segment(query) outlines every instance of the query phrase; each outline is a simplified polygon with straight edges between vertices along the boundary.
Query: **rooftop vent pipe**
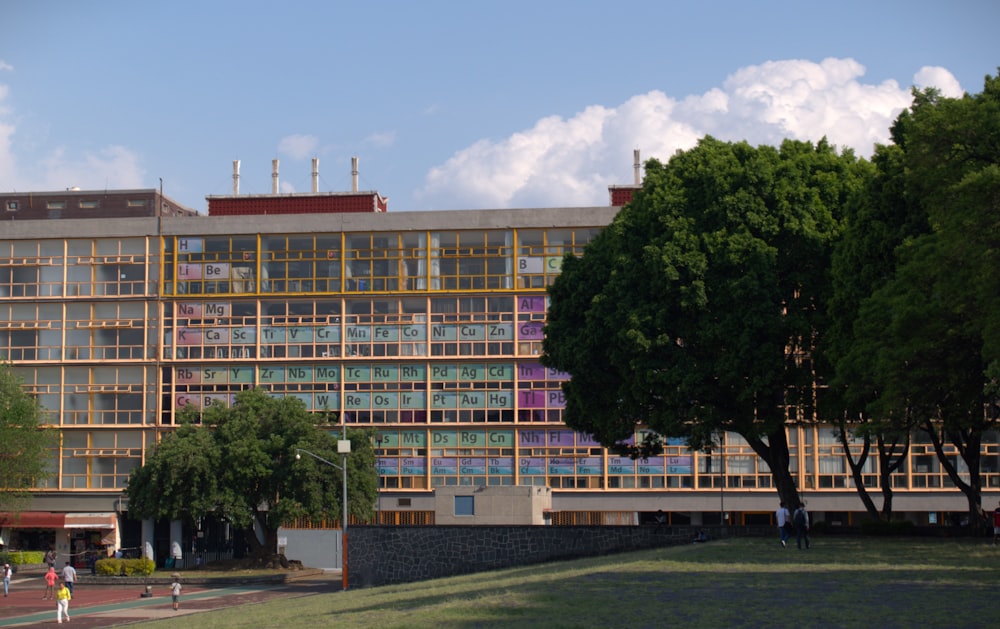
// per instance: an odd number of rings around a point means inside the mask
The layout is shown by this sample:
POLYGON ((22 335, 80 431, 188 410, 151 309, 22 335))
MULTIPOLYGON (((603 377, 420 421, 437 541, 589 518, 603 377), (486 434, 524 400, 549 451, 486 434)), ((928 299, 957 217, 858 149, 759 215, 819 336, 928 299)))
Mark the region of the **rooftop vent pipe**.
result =
POLYGON ((240 166, 240 160, 233 160, 233 173, 232 177, 233 179, 233 196, 238 196, 239 192, 240 166))
POLYGON ((279 191, 279 159, 272 159, 272 194, 278 195, 279 191))
POLYGON ((352 192, 358 192, 358 176, 359 172, 358 168, 359 158, 355 156, 351 160, 352 166, 352 170, 351 174, 352 178, 352 192))
POLYGON ((312 193, 314 194, 318 193, 319 181, 319 159, 315 157, 312 160, 312 193))

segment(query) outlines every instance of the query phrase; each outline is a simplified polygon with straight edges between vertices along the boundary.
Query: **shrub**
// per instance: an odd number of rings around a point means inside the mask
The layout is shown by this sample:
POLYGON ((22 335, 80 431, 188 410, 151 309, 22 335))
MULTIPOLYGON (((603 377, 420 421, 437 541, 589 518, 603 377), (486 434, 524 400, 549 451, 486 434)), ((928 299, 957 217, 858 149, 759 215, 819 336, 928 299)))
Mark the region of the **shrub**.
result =
POLYGON ((914 526, 913 522, 906 520, 895 520, 888 522, 877 520, 866 520, 861 522, 861 532, 866 535, 882 536, 909 535, 913 532, 914 526))
POLYGON ((121 566, 122 560, 113 558, 99 559, 95 564, 95 571, 97 575, 104 576, 119 576, 121 573, 121 566))
POLYGON ((128 575, 151 576, 155 571, 155 563, 152 559, 146 558, 139 558, 126 560, 126 574, 128 575))
POLYGON ((151 576, 155 571, 155 562, 149 558, 129 559, 109 558, 98 560, 95 565, 96 574, 103 576, 151 576))
POLYGON ((0 554, 4 563, 9 563, 13 566, 32 564, 44 564, 44 552, 40 551, 6 551, 0 554))

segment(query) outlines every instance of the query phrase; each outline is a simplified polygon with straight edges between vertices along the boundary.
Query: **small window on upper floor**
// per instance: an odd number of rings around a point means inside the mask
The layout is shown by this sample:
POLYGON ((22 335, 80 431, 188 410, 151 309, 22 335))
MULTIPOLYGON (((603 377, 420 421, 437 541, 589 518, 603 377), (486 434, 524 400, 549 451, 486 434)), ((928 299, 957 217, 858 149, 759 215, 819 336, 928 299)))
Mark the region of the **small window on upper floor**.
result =
POLYGON ((142 199, 134 200, 127 200, 127 207, 145 207, 147 203, 146 200, 142 199))
POLYGON ((14 200, 8 200, 6 203, 6 207, 7 211, 16 211, 19 209, 19 205, 18 201, 14 200))
POLYGON ((65 209, 66 205, 66 201, 48 201, 46 207, 51 210, 54 209, 65 209))
POLYGON ((79 203, 80 208, 85 209, 95 209, 100 207, 100 202, 96 200, 84 200, 79 203))

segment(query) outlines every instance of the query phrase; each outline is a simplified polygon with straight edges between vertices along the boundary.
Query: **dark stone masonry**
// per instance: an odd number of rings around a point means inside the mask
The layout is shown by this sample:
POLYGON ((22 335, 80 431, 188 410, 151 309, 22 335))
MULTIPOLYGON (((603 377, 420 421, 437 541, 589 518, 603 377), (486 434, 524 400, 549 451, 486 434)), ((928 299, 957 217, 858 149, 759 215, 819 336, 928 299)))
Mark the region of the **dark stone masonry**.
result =
POLYGON ((540 563, 691 543, 696 529, 685 527, 638 526, 410 526, 404 527, 359 526, 351 528, 348 538, 349 588, 368 587, 416 581, 540 563))

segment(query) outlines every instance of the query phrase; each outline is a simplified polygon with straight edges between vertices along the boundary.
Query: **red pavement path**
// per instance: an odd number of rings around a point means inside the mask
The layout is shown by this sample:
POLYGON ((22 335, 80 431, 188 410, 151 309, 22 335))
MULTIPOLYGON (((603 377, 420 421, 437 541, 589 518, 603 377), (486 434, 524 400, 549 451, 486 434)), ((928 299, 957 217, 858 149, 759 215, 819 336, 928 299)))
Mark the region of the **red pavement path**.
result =
MULTIPOLYGON (((141 598, 142 586, 83 584, 76 585, 70 607, 71 622, 67 626, 77 628, 105 628, 181 614, 186 614, 251 604, 280 598, 305 596, 335 592, 341 589, 340 575, 333 573, 281 584, 201 586, 190 585, 184 586, 179 613, 173 611, 168 585, 153 585, 153 598, 141 598)), ((9 597, 0 598, 0 627, 46 627, 56 624, 56 605, 54 600, 41 600, 45 588, 40 577, 25 577, 12 580, 9 597)))

